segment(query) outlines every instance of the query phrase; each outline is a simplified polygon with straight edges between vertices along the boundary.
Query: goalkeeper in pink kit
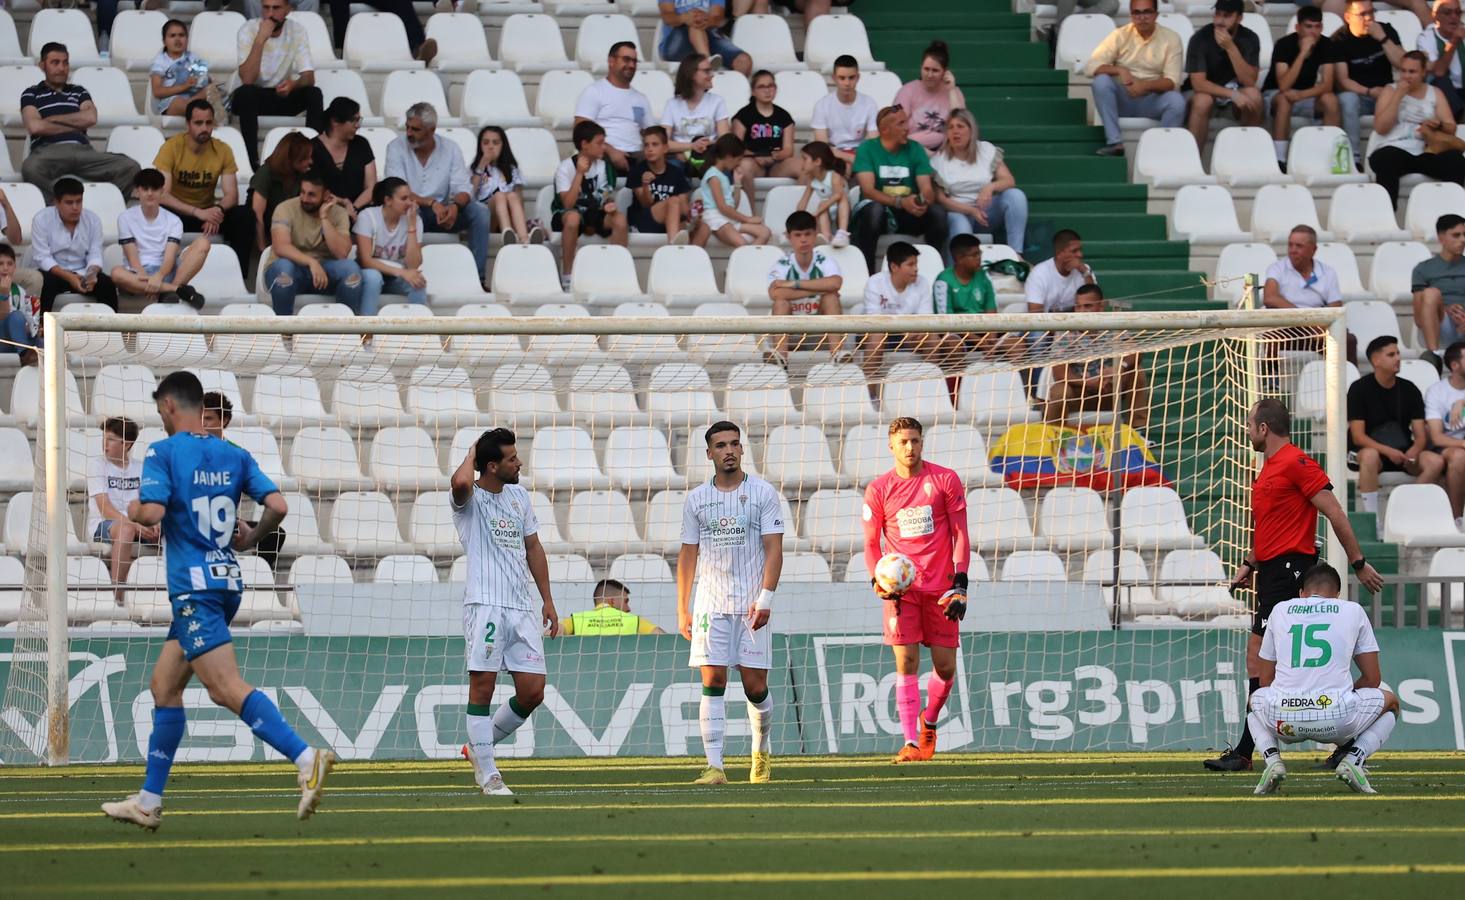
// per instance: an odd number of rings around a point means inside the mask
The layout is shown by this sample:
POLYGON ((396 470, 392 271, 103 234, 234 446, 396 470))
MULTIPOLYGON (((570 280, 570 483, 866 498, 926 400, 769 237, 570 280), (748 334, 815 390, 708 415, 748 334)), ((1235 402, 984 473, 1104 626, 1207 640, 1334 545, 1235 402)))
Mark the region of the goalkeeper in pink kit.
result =
POLYGON ((916 581, 900 596, 887 594, 871 578, 877 595, 885 602, 884 643, 893 647, 898 677, 895 698, 906 742, 893 760, 897 763, 932 759, 935 752, 937 719, 951 691, 955 674, 960 622, 966 611, 970 549, 964 488, 960 476, 952 470, 922 460, 923 427, 915 418, 899 417, 889 425, 889 444, 896 464, 892 470, 876 478, 866 489, 863 511, 866 566, 871 573, 884 553, 901 553, 911 559, 917 571, 916 581), (928 646, 934 670, 928 682, 927 705, 921 710, 918 677, 921 645, 928 646))

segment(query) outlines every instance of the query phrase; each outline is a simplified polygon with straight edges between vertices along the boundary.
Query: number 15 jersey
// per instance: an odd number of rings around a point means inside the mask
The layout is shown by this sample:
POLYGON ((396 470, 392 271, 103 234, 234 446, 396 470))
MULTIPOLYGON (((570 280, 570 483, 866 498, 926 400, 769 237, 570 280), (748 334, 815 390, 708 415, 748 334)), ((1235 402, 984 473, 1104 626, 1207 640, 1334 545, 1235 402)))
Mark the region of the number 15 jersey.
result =
POLYGON ((1352 689, 1354 681, 1351 670, 1353 658, 1360 653, 1378 652, 1379 648, 1367 614, 1359 604, 1337 599, 1310 597, 1296 599, 1277 605, 1270 614, 1260 652, 1261 658, 1276 662, 1276 674, 1272 686, 1279 696, 1296 700, 1289 709, 1313 708, 1302 704, 1303 699, 1313 703, 1320 697, 1337 698, 1352 689))
POLYGON ((139 502, 163 504, 166 511, 162 522, 168 590, 172 598, 198 591, 239 592, 244 588, 232 544, 235 534, 240 497, 246 494, 258 503, 278 488, 246 450, 216 437, 180 432, 149 446, 143 468, 139 502))

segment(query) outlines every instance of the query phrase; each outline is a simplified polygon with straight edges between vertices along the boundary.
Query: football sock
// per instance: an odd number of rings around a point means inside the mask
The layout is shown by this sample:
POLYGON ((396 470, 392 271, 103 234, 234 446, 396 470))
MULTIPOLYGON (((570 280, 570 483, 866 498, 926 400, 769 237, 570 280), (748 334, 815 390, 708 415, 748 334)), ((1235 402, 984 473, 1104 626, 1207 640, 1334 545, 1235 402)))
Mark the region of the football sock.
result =
POLYGON ((1361 492, 1360 495, 1364 511, 1374 513, 1378 512, 1378 491, 1372 491, 1370 492, 1361 492))
POLYGON ((1261 751, 1264 760, 1268 760, 1279 753, 1278 743, 1267 722, 1262 716, 1255 712, 1250 712, 1246 720, 1250 726, 1247 733, 1255 743, 1255 748, 1261 751))
POLYGON ((303 762, 312 763, 313 759, 308 752, 310 748, 305 742, 284 719, 277 706, 261 690, 255 689, 245 700, 241 706, 240 717, 250 728, 254 735, 285 757, 300 766, 303 762))
MULTIPOLYGON (((1248 726, 1248 717, 1243 716, 1241 726, 1241 734, 1233 750, 1235 754, 1249 758, 1253 755, 1255 746, 1254 738, 1248 726)), ((1248 699, 1260 686, 1258 678, 1250 678, 1248 688, 1248 699)))
POLYGON ((141 794, 143 808, 154 809, 161 805, 161 799, 177 749, 185 733, 186 719, 184 707, 155 707, 153 714, 153 728, 149 741, 145 777, 141 794))
POLYGON ((1353 740, 1354 746, 1350 753, 1356 763, 1361 765, 1365 760, 1376 752, 1390 736, 1397 722, 1396 714, 1392 711, 1387 711, 1357 737, 1353 740))
POLYGON ((768 754, 771 749, 771 734, 770 729, 773 704, 771 690, 765 689, 762 695, 756 698, 752 694, 747 695, 747 705, 752 734, 754 751, 768 754))
POLYGON ((1274 146, 1279 163, 1285 163, 1287 160, 1290 140, 1274 140, 1274 146))
POLYGON ((699 722, 704 749, 709 767, 720 769, 724 768, 723 755, 723 745, 725 730, 725 688, 703 686, 700 706, 699 722))
POLYGON ((477 772, 485 780, 494 773, 498 771, 494 755, 496 724, 489 705, 468 703, 466 721, 469 744, 473 756, 477 763, 477 772))
POLYGON ((899 674, 897 679, 895 692, 898 712, 906 742, 914 745, 918 740, 918 721, 920 702, 919 677, 914 674, 899 674))
POLYGON ((953 687, 954 682, 943 679, 933 671, 927 683, 927 703, 925 711, 925 719, 928 724, 935 725, 953 687))
POLYGON ((493 730, 493 739, 495 743, 501 742, 511 735, 526 722, 530 713, 522 709, 516 698, 511 696, 507 703, 502 704, 492 718, 493 730))

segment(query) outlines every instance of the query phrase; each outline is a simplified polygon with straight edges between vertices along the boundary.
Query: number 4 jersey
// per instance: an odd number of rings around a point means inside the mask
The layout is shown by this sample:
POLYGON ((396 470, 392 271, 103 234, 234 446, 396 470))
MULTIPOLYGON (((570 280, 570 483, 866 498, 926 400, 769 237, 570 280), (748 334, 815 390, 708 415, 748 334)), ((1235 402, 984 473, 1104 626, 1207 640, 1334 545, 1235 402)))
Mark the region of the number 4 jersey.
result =
POLYGON ((1276 662, 1276 674, 1272 686, 1283 709, 1288 711, 1323 710, 1353 688, 1352 661, 1356 655, 1379 650, 1368 616, 1358 603, 1336 599, 1312 597, 1295 599, 1276 606, 1269 617, 1260 652, 1261 658, 1276 662))
POLYGON ((233 546, 240 498, 246 494, 258 502, 278 490, 246 450, 216 437, 180 432, 149 446, 143 467, 140 502, 164 504, 166 512, 162 523, 169 595, 174 597, 202 591, 239 592, 244 588, 233 546))

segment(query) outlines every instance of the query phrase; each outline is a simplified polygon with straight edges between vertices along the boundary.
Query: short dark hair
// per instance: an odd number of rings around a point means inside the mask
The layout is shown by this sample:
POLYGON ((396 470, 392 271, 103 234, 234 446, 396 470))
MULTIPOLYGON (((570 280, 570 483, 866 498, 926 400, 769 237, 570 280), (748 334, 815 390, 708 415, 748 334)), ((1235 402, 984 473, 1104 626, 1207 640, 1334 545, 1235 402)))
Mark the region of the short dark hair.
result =
POLYGON ((69 56, 69 51, 66 45, 62 43, 54 41, 50 41, 43 44, 38 55, 39 60, 44 61, 48 55, 58 52, 69 56))
POLYGON ((711 424, 703 436, 708 447, 712 446, 712 439, 715 434, 730 431, 734 432, 740 435, 741 431, 740 427, 731 421, 723 420, 711 424))
POLYGON ((0 258, 7 258, 13 261, 17 259, 14 249, 8 244, 4 243, 0 243, 0 258))
POLYGON ((1314 565, 1304 573, 1302 587, 1304 591, 1315 588, 1336 593, 1341 591, 1342 582, 1338 571, 1326 563, 1319 563, 1314 565))
POLYGON ((735 135, 729 133, 723 135, 716 140, 710 149, 712 160, 718 160, 744 156, 746 148, 744 142, 735 135))
POLYGON ((835 58, 832 69, 837 70, 843 68, 859 68, 859 64, 856 58, 849 54, 842 54, 835 58))
POLYGON ((324 174, 318 169, 312 168, 299 176, 298 181, 301 185, 309 183, 323 187, 325 185, 324 174))
POLYGON ((1053 239, 1052 246, 1055 253, 1063 251, 1074 242, 1078 242, 1082 240, 1081 236, 1075 230, 1069 229, 1061 229, 1054 234, 1053 239))
POLYGON ((163 172, 151 167, 140 169, 133 181, 133 189, 150 189, 159 190, 163 188, 166 182, 163 172))
POLYGON ((607 58, 612 58, 616 56, 620 50, 627 48, 636 49, 636 42, 628 41, 618 41, 610 46, 608 50, 607 58))
POLYGON ((1404 60, 1414 61, 1420 65, 1421 69, 1428 68, 1429 62, 1428 56, 1423 52, 1416 49, 1405 52, 1401 60, 1401 65, 1404 60))
POLYGON ((203 396, 203 411, 213 411, 219 414, 222 423, 226 428, 232 420, 233 411, 232 402, 227 395, 219 391, 206 391, 203 396))
POLYGON ((52 190, 54 197, 58 200, 64 197, 79 196, 84 195, 84 186, 80 180, 71 176, 63 176, 54 183, 52 190))
POLYGON ((1323 18, 1322 10, 1318 7, 1313 5, 1305 5, 1297 8, 1296 19, 1300 22, 1321 22, 1323 18))
POLYGON ((617 579, 606 578, 597 582, 594 586, 592 592, 592 598, 596 597, 603 591, 611 591, 624 593, 629 597, 630 592, 626 585, 617 579))
POLYGON ((1380 335, 1371 340, 1366 348, 1366 358, 1371 360, 1374 354, 1383 350, 1389 346, 1398 344, 1398 337, 1390 335, 1380 335))
POLYGON ((652 125, 641 130, 641 135, 643 139, 650 137, 657 137, 664 143, 669 142, 669 138, 668 133, 665 127, 660 125, 652 125))
POLYGON ((126 443, 133 443, 137 440, 139 432, 139 425, 129 418, 118 416, 106 418, 103 423, 103 431, 121 437, 126 443))
POLYGON ((605 130, 600 124, 590 120, 584 120, 574 125, 571 133, 573 147, 578 150, 591 141, 598 135, 605 135, 605 130))
POLYGON ((950 240, 948 247, 950 254, 953 258, 964 256, 974 251, 980 252, 982 246, 981 241, 975 234, 963 233, 955 236, 950 240))
MULTIPOLYGON (((1465 355, 1465 341, 1456 341, 1447 347, 1443 355, 1443 361, 1446 368, 1448 368, 1465 355)), ((4 255, 4 251, 10 249, 4 245, 0 245, 0 255, 4 255)))
POLYGON ((1104 297, 1102 289, 1098 284, 1087 283, 1080 286, 1075 292, 1075 296, 1093 294, 1097 294, 1101 301, 1104 297))
POLYGON ((892 420, 887 433, 892 436, 903 430, 914 430, 919 434, 923 434, 923 427, 919 421, 913 417, 901 416, 892 420))
POLYGON ((891 267, 901 265, 911 259, 919 256, 919 252, 915 246, 905 241, 896 241, 889 245, 886 255, 887 265, 891 267))
POLYGON ((1462 224, 1465 224, 1465 217, 1451 213, 1440 216, 1436 222, 1436 230, 1437 234, 1442 234, 1462 224))
POLYGON ((202 97, 198 97, 188 102, 185 108, 185 122, 191 122, 194 113, 199 110, 203 110, 208 112, 211 118, 214 116, 214 110, 212 104, 206 99, 202 97))
POLYGON ((1255 404, 1253 413, 1256 423, 1266 425, 1271 432, 1282 437, 1290 437, 1291 416, 1289 411, 1281 400, 1274 398, 1265 398, 1255 404))
POLYGON ((475 444, 475 467, 481 473, 486 470, 488 464, 501 462, 504 458, 503 448, 516 445, 516 439, 514 433, 505 428, 494 428, 483 433, 475 444))
POLYGON ((790 233, 797 231, 813 231, 818 229, 817 221, 811 212, 804 210, 796 210, 789 215, 785 222, 785 231, 790 233))
POLYGON ((180 408, 189 409, 202 409, 204 392, 201 381, 194 373, 180 369, 164 377, 153 394, 154 401, 171 397, 180 408))

